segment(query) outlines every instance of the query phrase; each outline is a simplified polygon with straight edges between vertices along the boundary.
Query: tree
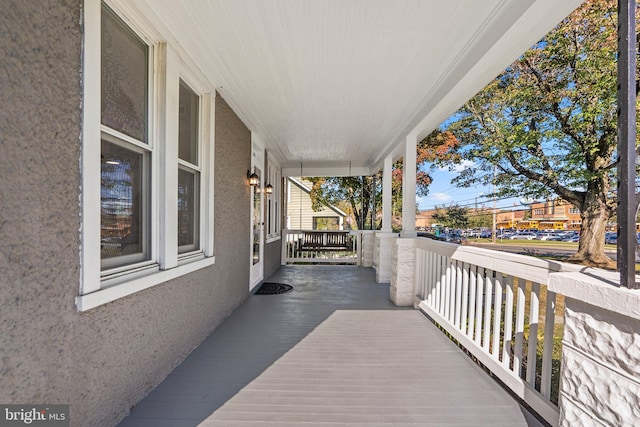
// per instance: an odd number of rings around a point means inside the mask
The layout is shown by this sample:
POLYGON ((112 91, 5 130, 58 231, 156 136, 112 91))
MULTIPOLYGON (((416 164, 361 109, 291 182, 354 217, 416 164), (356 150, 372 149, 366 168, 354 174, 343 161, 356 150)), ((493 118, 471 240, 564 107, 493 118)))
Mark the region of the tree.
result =
MULTIPOLYGON (((347 177, 332 177, 328 178, 316 177, 310 177, 304 178, 313 183, 310 195, 312 200, 312 207, 317 210, 324 204, 337 205, 345 201, 349 203, 359 228, 364 228, 370 215, 370 208, 377 213, 380 200, 382 177, 382 173, 380 172, 373 176, 347 177)), ((460 155, 455 151, 458 141, 451 132, 441 131, 436 131, 420 141, 417 147, 417 155, 416 192, 418 196, 426 196, 428 192, 428 187, 432 180, 430 175, 425 170, 425 165, 438 159, 446 159, 450 161, 460 161, 460 155)), ((398 217, 401 213, 402 199, 403 163, 401 159, 393 164, 392 177, 392 213, 398 217)), ((371 228, 376 227, 370 223, 371 228)))
POLYGON ((467 228, 469 223, 467 215, 467 209, 454 204, 446 207, 436 207, 436 211, 432 217, 433 221, 446 227, 458 229, 467 228))
POLYGON ((312 187, 310 193, 312 204, 312 209, 319 210, 328 205, 339 205, 346 201, 349 205, 354 215, 358 229, 364 229, 368 218, 374 196, 373 181, 373 177, 368 176, 358 176, 356 177, 310 177, 304 178, 312 183, 312 187))
POLYGON ((615 0, 588 0, 466 104, 452 119, 447 128, 461 141, 456 151, 475 164, 455 179, 459 185, 467 187, 478 184, 497 184, 497 197, 522 196, 547 197, 554 194, 578 207, 581 213, 582 224, 578 251, 570 260, 590 265, 612 268, 616 263, 604 254, 604 228, 616 209, 615 181, 616 153, 616 54, 617 50, 616 31, 617 16, 615 0))
POLYGON ((474 208, 473 213, 470 209, 468 212, 468 227, 473 228, 492 228, 492 214, 490 210, 484 209, 480 210, 474 208))

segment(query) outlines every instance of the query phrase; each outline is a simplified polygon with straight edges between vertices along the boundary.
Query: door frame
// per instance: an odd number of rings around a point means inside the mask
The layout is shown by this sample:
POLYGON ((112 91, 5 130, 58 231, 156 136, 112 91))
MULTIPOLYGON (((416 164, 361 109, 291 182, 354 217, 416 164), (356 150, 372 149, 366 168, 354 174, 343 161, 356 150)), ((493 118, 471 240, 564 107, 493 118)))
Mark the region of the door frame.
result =
POLYGON ((252 291, 264 278, 264 249, 265 245, 264 226, 264 193, 262 190, 265 184, 265 156, 264 149, 252 133, 251 156, 251 171, 256 172, 259 176, 259 185, 250 188, 250 242, 249 249, 250 271, 250 281, 249 286, 252 291), (257 262, 255 262, 255 249, 254 245, 256 236, 258 245, 257 262), (258 200, 258 208, 259 212, 256 212, 256 200, 258 200))

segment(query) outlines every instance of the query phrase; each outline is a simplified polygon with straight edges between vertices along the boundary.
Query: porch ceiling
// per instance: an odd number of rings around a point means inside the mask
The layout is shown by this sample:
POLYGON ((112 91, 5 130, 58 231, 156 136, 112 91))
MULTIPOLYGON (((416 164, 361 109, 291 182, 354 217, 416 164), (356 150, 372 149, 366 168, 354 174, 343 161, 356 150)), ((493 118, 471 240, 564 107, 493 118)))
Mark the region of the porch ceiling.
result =
POLYGON ((406 134, 416 134, 421 137, 429 133, 475 93, 580 4, 582 0, 465 0, 453 1, 431 0, 369 0, 349 1, 327 0, 180 0, 141 0, 138 4, 157 15, 254 134, 254 138, 282 163, 284 174, 301 175, 318 175, 361 174, 377 170, 386 156, 400 157, 406 134))

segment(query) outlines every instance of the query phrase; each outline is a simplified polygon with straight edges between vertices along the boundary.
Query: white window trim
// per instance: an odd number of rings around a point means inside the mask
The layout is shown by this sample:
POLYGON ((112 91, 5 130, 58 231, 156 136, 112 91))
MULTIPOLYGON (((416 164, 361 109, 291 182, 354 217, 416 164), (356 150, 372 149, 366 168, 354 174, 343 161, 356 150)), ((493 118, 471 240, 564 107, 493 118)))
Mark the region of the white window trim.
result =
POLYGON ((151 216, 151 260, 124 268, 109 270, 106 278, 100 268, 100 174, 95 172, 100 170, 101 106, 101 0, 84 0, 83 90, 83 120, 81 165, 82 183, 80 204, 82 216, 80 258, 81 271, 79 289, 76 303, 78 311, 85 311, 214 264, 213 212, 214 118, 214 88, 160 23, 149 24, 144 15, 125 2, 106 0, 106 4, 132 28, 150 47, 149 53, 153 75, 149 96, 149 146, 153 148, 152 167, 157 173, 152 173, 151 216), (185 76, 184 80, 201 95, 201 163, 200 250, 177 256, 177 143, 178 127, 177 103, 180 77, 185 76), (162 37, 158 30, 164 30, 166 37, 162 37), (171 40, 171 46, 163 40, 171 40))
POLYGON ((266 244, 281 240, 282 220, 282 182, 282 173, 281 168, 272 156, 267 153, 267 162, 268 168, 266 176, 267 176, 267 182, 273 186, 273 193, 267 197, 272 201, 271 206, 266 202, 266 209, 272 212, 266 212, 267 218, 271 213, 271 218, 275 218, 279 227, 272 233, 270 233, 270 224, 266 221, 268 227, 266 235, 266 244))

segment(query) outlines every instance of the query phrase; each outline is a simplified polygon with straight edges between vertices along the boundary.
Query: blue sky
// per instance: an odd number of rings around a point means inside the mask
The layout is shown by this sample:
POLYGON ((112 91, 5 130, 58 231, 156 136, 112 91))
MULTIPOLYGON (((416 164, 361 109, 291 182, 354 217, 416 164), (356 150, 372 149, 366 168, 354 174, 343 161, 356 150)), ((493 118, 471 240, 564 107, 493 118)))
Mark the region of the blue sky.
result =
MULTIPOLYGON (((460 188, 451 183, 451 180, 457 176, 458 172, 445 169, 435 169, 430 171, 433 181, 429 188, 429 194, 425 197, 418 197, 418 205, 420 210, 426 210, 445 205, 455 204, 466 207, 473 208, 477 200, 478 207, 484 206, 489 207, 493 207, 493 198, 486 196, 492 193, 492 188, 480 186, 471 188, 460 188)), ((518 208, 522 208, 517 198, 511 198, 513 199, 497 200, 497 207, 503 209, 513 209, 514 202, 518 208)))

